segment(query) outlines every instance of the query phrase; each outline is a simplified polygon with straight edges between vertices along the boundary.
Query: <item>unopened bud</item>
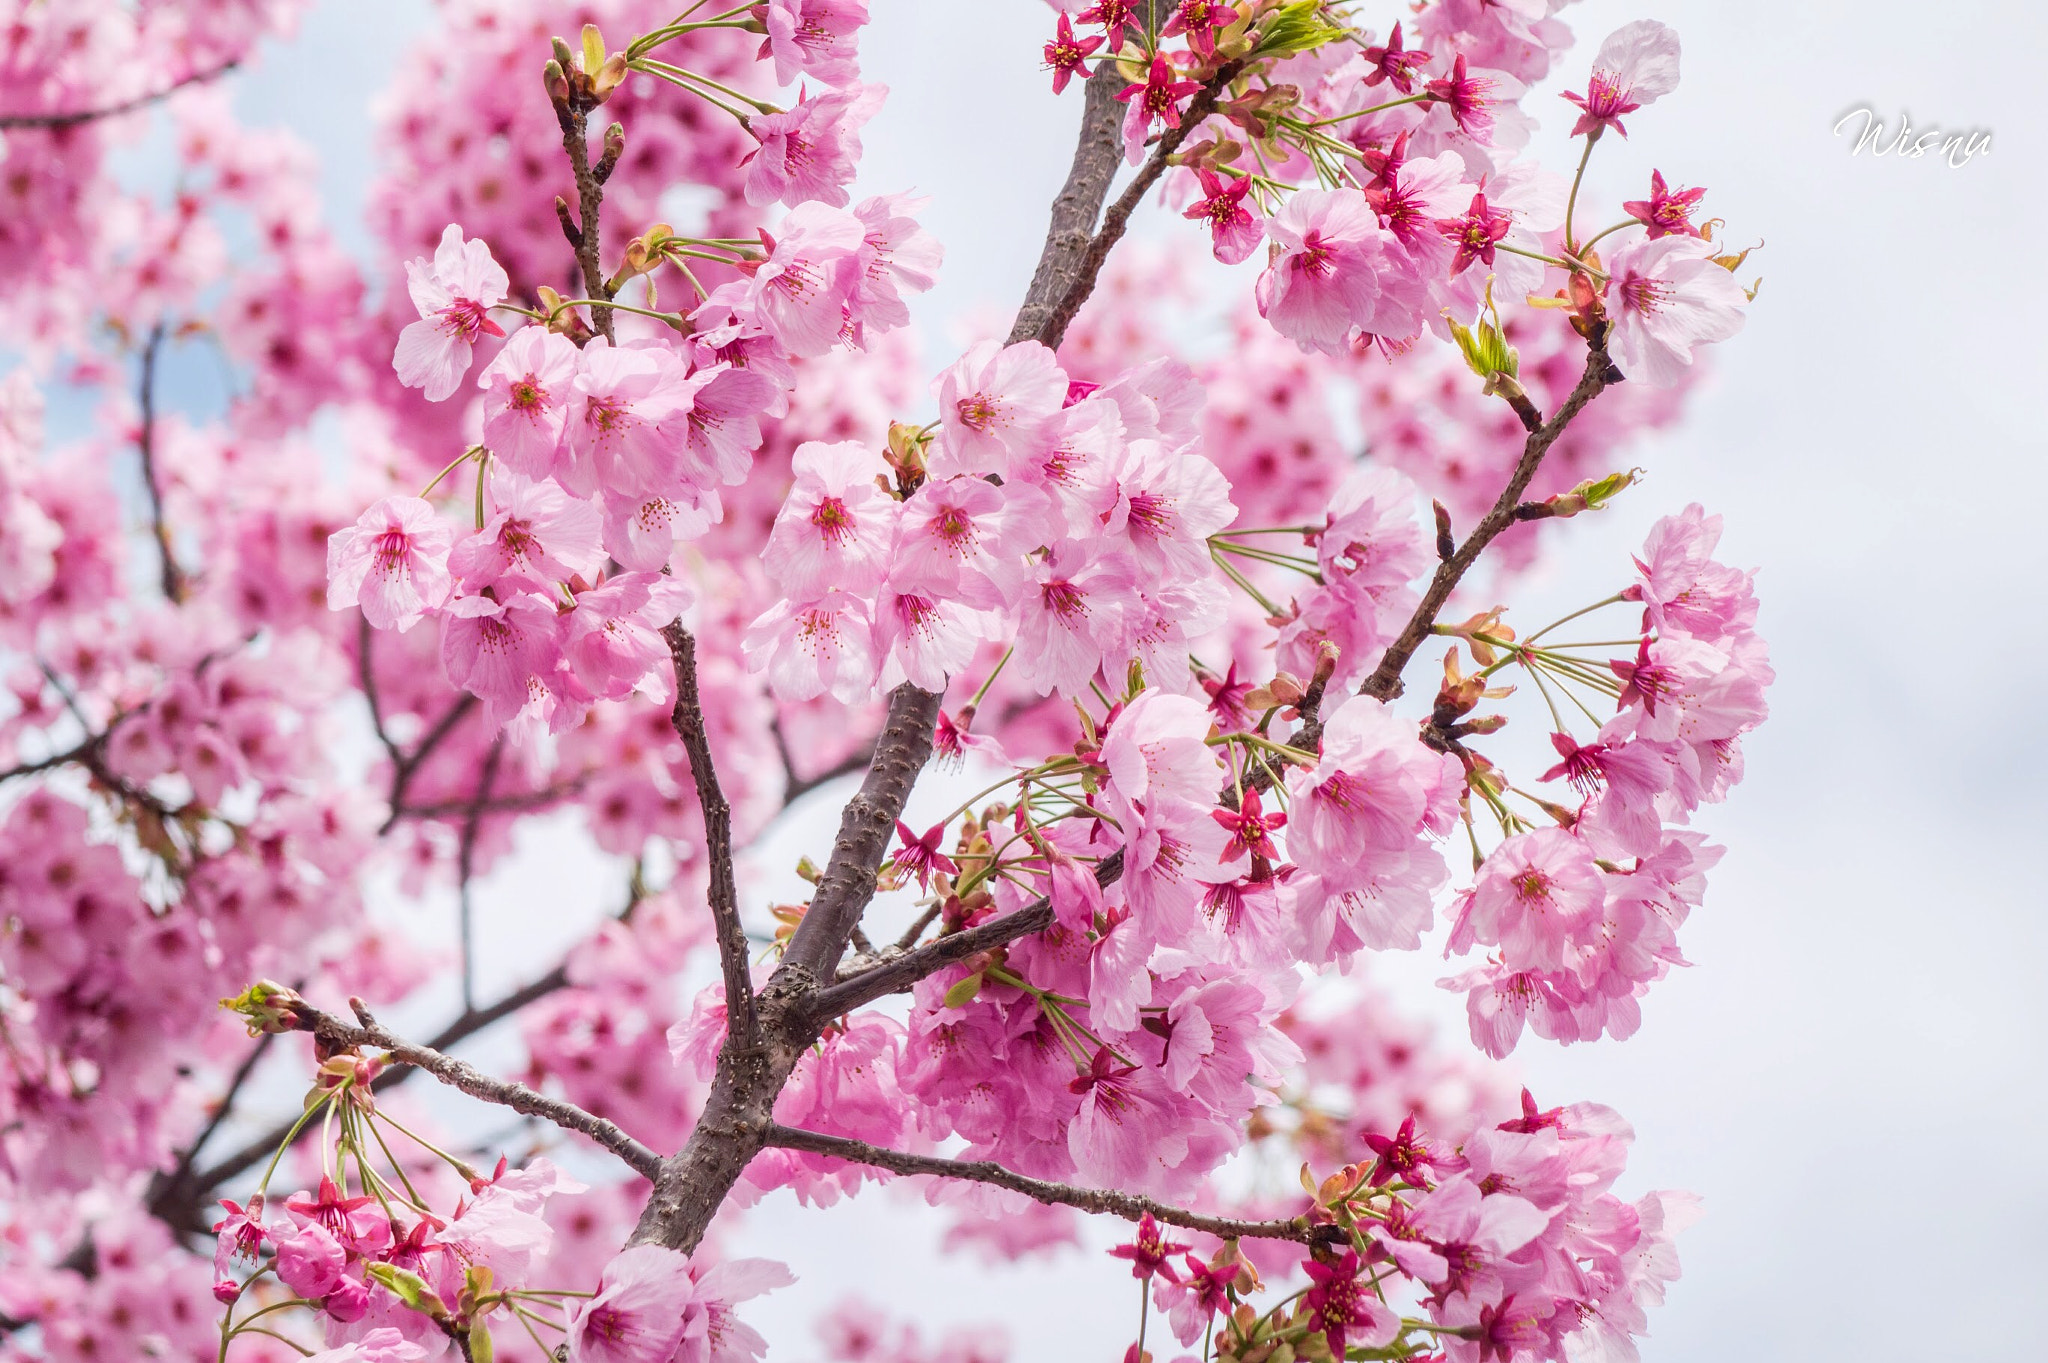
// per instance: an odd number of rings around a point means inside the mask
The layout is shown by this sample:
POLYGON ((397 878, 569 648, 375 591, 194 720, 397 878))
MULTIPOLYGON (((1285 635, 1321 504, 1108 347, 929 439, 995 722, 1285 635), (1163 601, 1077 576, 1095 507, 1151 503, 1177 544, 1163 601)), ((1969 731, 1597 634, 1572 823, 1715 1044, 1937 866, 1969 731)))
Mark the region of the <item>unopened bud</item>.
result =
POLYGON ((448 1319, 447 1307, 440 1298, 419 1275, 385 1262, 373 1262, 364 1264, 363 1271, 365 1277, 390 1291, 408 1309, 425 1314, 438 1321, 448 1319))
POLYGON ((243 1016, 247 1022, 250 1036, 298 1030, 300 1018, 296 1010, 304 1004, 302 998, 289 988, 270 980, 258 980, 238 995, 220 1000, 220 1006, 243 1016))
POLYGON ((560 60, 552 59, 544 66, 544 85, 550 101, 557 105, 566 105, 570 96, 570 86, 564 65, 560 60))

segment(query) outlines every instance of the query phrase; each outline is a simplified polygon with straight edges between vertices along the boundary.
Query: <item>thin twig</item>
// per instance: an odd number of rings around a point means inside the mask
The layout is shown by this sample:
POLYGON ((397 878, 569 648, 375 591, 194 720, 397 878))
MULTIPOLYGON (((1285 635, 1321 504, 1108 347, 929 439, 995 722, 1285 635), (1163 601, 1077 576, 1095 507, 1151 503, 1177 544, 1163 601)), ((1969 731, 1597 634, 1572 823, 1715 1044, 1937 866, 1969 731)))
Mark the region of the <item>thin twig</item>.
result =
POLYGON ((1093 1189, 1030 1178, 988 1161, 965 1161, 896 1152, 852 1139, 778 1125, 769 1128, 766 1145, 848 1160, 908 1176, 930 1176, 989 1184, 1017 1192, 1045 1204, 1071 1206, 1088 1213, 1113 1215, 1135 1222, 1148 1215, 1156 1221, 1229 1239, 1254 1238, 1309 1244, 1344 1239, 1344 1229, 1333 1224, 1315 1224, 1303 1218, 1283 1220, 1243 1220, 1189 1211, 1140 1195, 1102 1189, 1093 1189))
POLYGON ((160 587, 165 598, 174 603, 182 603, 186 594, 186 578, 174 555, 164 508, 164 500, 155 460, 155 379, 158 356, 166 335, 163 323, 159 322, 152 329, 142 350, 138 390, 139 426, 136 439, 143 480, 150 504, 152 532, 160 563, 160 587))
POLYGON ((1401 672, 1425 639, 1455 587, 1495 537, 1515 522, 1515 508, 1539 470, 1544 456, 1580 411, 1607 387, 1621 379, 1605 351, 1605 323, 1595 324, 1582 377, 1556 413, 1529 433, 1516 468, 1491 509, 1453 556, 1439 564, 1424 597, 1359 690, 1385 702, 1402 694, 1401 672))
POLYGON ((389 832, 401 818, 405 808, 404 797, 426 758, 431 755, 478 703, 475 694, 465 692, 448 709, 408 755, 395 761, 387 817, 378 830, 380 835, 389 832))
POLYGON ((359 1000, 350 1000, 357 1017, 356 1025, 304 1003, 294 1008, 299 1030, 310 1032, 330 1046, 345 1049, 369 1046, 387 1051, 395 1061, 421 1069, 440 1082, 477 1099, 545 1120, 560 1128, 585 1135, 613 1153, 642 1176, 652 1179, 660 1164, 658 1156, 611 1121, 588 1112, 571 1103, 544 1095, 515 1082, 493 1078, 466 1062, 444 1054, 432 1047, 411 1043, 380 1025, 359 1000))
MULTIPOLYGON (((189 1186, 176 1200, 152 1199, 152 1212, 178 1230, 193 1230, 202 1197, 269 1158, 290 1137, 295 1122, 285 1120, 221 1159, 190 1176, 189 1186)), ((566 963, 559 963, 552 970, 487 1006, 460 1014, 424 1044, 432 1050, 443 1052, 547 996, 569 986, 566 963)), ((416 1071, 408 1066, 385 1070, 372 1084, 372 1091, 379 1094, 408 1080, 416 1071)), ((645 894, 636 869, 627 902, 617 915, 618 921, 627 921, 645 894)))
POLYGON ((671 715, 672 725, 688 755, 705 832, 709 877, 709 896, 726 993, 729 1039, 742 1046, 753 1047, 760 1044, 761 1030, 749 970, 749 948, 739 916, 734 866, 730 808, 718 780, 706 730, 696 666, 694 638, 677 619, 661 631, 670 651, 676 683, 676 698, 671 715))
POLYGON ((158 102, 191 85, 210 81, 238 67, 241 59, 236 56, 211 69, 191 73, 165 88, 100 108, 48 114, 0 114, 0 129, 21 128, 59 129, 125 114, 158 102))

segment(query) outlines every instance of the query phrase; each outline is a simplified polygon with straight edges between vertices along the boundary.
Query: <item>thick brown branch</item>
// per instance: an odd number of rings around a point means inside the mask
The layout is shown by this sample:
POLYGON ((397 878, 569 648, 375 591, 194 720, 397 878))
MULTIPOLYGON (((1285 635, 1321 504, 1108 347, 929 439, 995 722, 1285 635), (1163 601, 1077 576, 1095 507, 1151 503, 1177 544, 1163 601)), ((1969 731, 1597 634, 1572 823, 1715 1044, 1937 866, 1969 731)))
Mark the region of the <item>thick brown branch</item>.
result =
POLYGON ((1097 221, 1123 155, 1120 133, 1122 107, 1115 98, 1125 83, 1112 62, 1101 62, 1086 84, 1080 132, 1068 176, 1052 206, 1050 223, 1040 259, 1007 341, 1011 344, 1036 339, 1056 348, 1067 323, 1054 324, 1054 313, 1074 285, 1097 221))
POLYGON ((730 808, 717 777, 706 729, 695 659, 695 640, 678 619, 661 631, 670 651, 677 691, 670 720, 688 755, 704 828, 709 872, 708 898, 715 930, 727 1000, 729 1038, 745 1047, 759 1045, 760 1027, 750 976, 748 945, 739 914, 734 866, 730 808))
POLYGON ((1608 386, 1622 378, 1605 351, 1604 323, 1593 333, 1582 377, 1556 413, 1529 433, 1516 468, 1490 511, 1451 557, 1439 565, 1419 605, 1359 690, 1384 702, 1402 694, 1401 673, 1427 636, 1453 590, 1495 537, 1515 522, 1515 508, 1539 470, 1544 456, 1580 411, 1608 386))
POLYGON ((650 1180, 660 1167, 659 1157, 616 1125, 573 1104, 544 1095, 515 1082, 496 1079, 464 1061, 443 1054, 434 1048, 409 1042, 382 1027, 359 1001, 351 1001, 359 1022, 354 1024, 305 1004, 295 1008, 300 1027, 333 1047, 345 1049, 373 1047, 387 1051, 393 1060, 420 1069, 442 1083, 475 1098, 548 1121, 559 1128, 587 1136, 650 1180))
MULTIPOLYGON (((1178 126, 1167 129, 1148 159, 1114 204, 1103 215, 1102 222, 1076 263, 1070 281, 1036 327, 1034 337, 1056 350, 1071 322, 1091 294, 1111 250, 1124 234, 1130 217, 1167 168, 1169 159, 1186 139, 1214 109, 1220 93, 1242 68, 1242 63, 1233 61, 1219 68, 1190 101, 1178 126)), ((1089 95, 1092 100, 1105 71, 1115 78, 1114 63, 1103 61, 1089 83, 1089 95)))
POLYGON ((237 67, 241 61, 238 56, 212 68, 191 73, 167 87, 107 106, 93 109, 43 114, 0 114, 0 129, 19 128, 55 129, 69 127, 131 112, 163 100, 188 86, 213 80, 237 67))
POLYGON ((895 824, 930 753, 940 697, 905 682, 891 693, 886 719, 865 782, 845 807, 833 851, 806 914, 793 935, 778 974, 793 969, 807 971, 812 978, 829 978, 875 890, 877 872, 888 851, 895 824))
POLYGON ((776 1125, 767 1132, 766 1145, 844 1159, 904 1175, 940 1177, 989 1184, 1017 1192, 1045 1204, 1070 1206, 1089 1213, 1114 1215, 1135 1223, 1148 1214, 1158 1222, 1227 1238, 1259 1238, 1308 1244, 1344 1239, 1344 1230, 1331 1224, 1316 1225, 1302 1218, 1287 1220, 1244 1220, 1188 1211, 1140 1195, 1050 1182, 1024 1176, 991 1162, 957 1160, 908 1154, 837 1136, 776 1125))

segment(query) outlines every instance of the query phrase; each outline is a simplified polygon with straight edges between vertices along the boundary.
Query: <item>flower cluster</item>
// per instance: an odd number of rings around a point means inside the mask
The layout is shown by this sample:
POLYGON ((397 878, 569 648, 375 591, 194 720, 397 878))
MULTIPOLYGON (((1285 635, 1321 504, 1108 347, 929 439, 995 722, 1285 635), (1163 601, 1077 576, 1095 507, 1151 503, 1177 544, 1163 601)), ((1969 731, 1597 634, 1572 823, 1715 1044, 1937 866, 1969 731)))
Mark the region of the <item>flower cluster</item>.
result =
MULTIPOLYGON (((862 135, 886 91, 861 79, 862 0, 695 6, 587 0, 573 42, 535 0, 450 0, 435 38, 397 61, 371 215, 381 256, 360 268, 314 211, 312 158, 285 133, 242 127, 210 74, 291 18, 292 0, 59 7, 20 1, 0 43, 0 252, 28 358, 0 387, 0 1360, 212 1353, 239 1363, 569 1358, 572 1363, 745 1363, 765 1346, 734 1305, 789 1280, 779 1264, 722 1258, 710 1214, 782 1192, 823 1207, 910 1172, 951 1223, 946 1242, 1010 1258, 1076 1244, 1079 1210, 1159 1210, 1117 1254, 1182 1345, 1216 1357, 1443 1357, 1463 1363, 1628 1355, 1669 1279, 1687 1198, 1617 1195, 1630 1133, 1606 1108, 1521 1109, 1489 1059, 1441 1050, 1355 973, 1431 939, 1480 958, 1457 978, 1479 1051, 1631 1034, 1720 853, 1691 820, 1733 786, 1771 674, 1749 576, 1715 561, 1720 521, 1697 506, 1662 521, 1608 598, 1536 629, 1497 606, 1568 521, 1631 494, 1627 441, 1676 417, 1705 346, 1734 335, 1749 297, 1696 188, 1658 173, 1610 226, 1588 227, 1599 141, 1654 132, 1648 107, 1677 88, 1677 38, 1648 20, 1612 34, 1567 99, 1586 156, 1568 180, 1522 156, 1542 83, 1572 41, 1553 4, 1425 3, 1384 34, 1307 0, 1063 5, 1044 55, 1056 89, 1090 82, 1082 185, 1139 169, 1086 248, 1062 230, 1010 338, 967 337, 930 380, 907 323, 943 256, 908 196, 855 193, 862 135), (500 999, 475 998, 477 940, 545 819, 627 882, 620 910, 500 999), (759 843, 786 807, 874 761, 809 901, 755 913, 759 843), (461 998, 442 1051, 516 1014, 524 1086, 312 1009, 317 996, 398 1000, 461 998), (516 1169, 387 1091, 423 1074, 550 1121, 516 1169), (733 1141, 722 1186, 579 1188, 610 1151, 644 1175, 684 1143, 733 1141), (173 183, 137 186, 104 165, 105 129, 163 100, 173 183), (1110 250, 1153 186, 1207 234, 1206 251, 1110 250), (935 819, 903 813, 926 744, 979 788, 935 819), (250 1140, 251 1109, 285 1069, 318 1076, 308 1102, 250 1140), (1242 1151, 1248 1165, 1335 1170, 1301 1191, 1221 1172, 1242 1151), (1495 734, 1535 723, 1556 753, 1526 774, 1495 734), (185 372, 213 351, 230 373, 223 400, 193 402, 185 372), (44 430, 40 376, 96 393, 44 430), (242 1038, 211 1006, 223 994, 267 1039, 242 1038), (1448 645, 1434 697, 1408 673, 1448 645), (668 1235, 678 1201, 704 1201, 698 1227, 668 1235), (212 1269, 184 1242, 217 1221, 212 1269), (739 1053, 750 1012, 769 1044, 739 1053)), ((828 1351, 897 1362, 1000 1356, 994 1330, 941 1339, 850 1306, 828 1324, 828 1351)))

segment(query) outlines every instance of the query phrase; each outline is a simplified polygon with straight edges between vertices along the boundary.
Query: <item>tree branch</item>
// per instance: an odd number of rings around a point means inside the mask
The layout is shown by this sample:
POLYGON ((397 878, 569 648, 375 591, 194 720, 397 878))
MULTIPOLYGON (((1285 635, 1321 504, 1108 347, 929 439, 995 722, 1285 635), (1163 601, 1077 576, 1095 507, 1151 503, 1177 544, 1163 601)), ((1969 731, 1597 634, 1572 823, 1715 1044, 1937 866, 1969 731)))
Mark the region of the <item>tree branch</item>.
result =
POLYGON ((20 128, 56 129, 69 127, 134 111, 165 99, 190 85, 211 81, 239 66, 241 58, 236 56, 211 69, 191 73, 165 88, 100 108, 60 113, 36 114, 0 114, 0 129, 20 128))
POLYGON ((1309 1223, 1304 1217, 1288 1220, 1241 1220, 1188 1211, 1140 1195, 1055 1183, 1024 1176, 989 1161, 965 1161, 908 1154, 833 1135, 776 1125, 769 1127, 766 1145, 848 1160, 908 1176, 927 1176, 977 1182, 1005 1188, 1046 1204, 1071 1206, 1088 1213, 1114 1215, 1135 1223, 1148 1214, 1159 1222, 1226 1238, 1259 1238, 1307 1244, 1344 1239, 1345 1232, 1338 1225, 1309 1223))
POLYGON ((397 824, 404 811, 404 796, 426 758, 431 755, 478 703, 475 694, 464 692, 421 739, 412 752, 395 761, 387 818, 378 831, 381 836, 397 824))
MULTIPOLYGON (((205 1194, 265 1161, 290 1136, 294 1122, 282 1121, 225 1157, 187 1176, 181 1186, 165 1186, 152 1192, 150 1211, 175 1229, 186 1231, 204 1228, 194 1225, 205 1194)), ((441 1053, 570 984, 565 963, 560 963, 547 973, 485 1007, 464 1011, 424 1044, 427 1048, 441 1053)), ((381 1093, 406 1081, 418 1071, 410 1067, 396 1067, 382 1073, 372 1082, 372 1093, 381 1093)), ((627 902, 616 918, 627 922, 645 893, 636 871, 627 902)), ((194 1164, 204 1142, 203 1138, 192 1145, 185 1165, 194 1164)))
POLYGON ((164 500, 155 462, 155 376, 157 360, 165 337, 164 325, 160 321, 152 329, 143 348, 138 386, 139 428, 136 441, 140 459, 141 473, 150 504, 153 537, 159 557, 160 587, 165 598, 175 604, 184 602, 186 592, 185 576, 174 556, 164 509, 164 500))
MULTIPOLYGON (((1050 900, 1042 897, 1027 907, 933 941, 816 992, 809 1001, 812 1019, 820 1025, 886 995, 908 991, 919 979, 981 953, 1044 930, 1054 920, 1050 900)), ((1105 888, 1121 877, 1124 853, 1120 850, 1103 859, 1095 869, 1097 883, 1105 888)))
POLYGON ((739 916, 733 854, 730 808, 717 777, 706 731, 695 658, 695 639, 677 620, 661 630, 670 651, 676 683, 676 697, 670 720, 688 755, 705 833, 709 875, 708 900, 713 919, 726 994, 729 1038, 741 1046, 759 1046, 761 1031, 750 977, 748 944, 739 916))
POLYGON ((358 1026, 305 1004, 294 1007, 300 1029, 341 1050, 371 1046, 387 1051, 395 1061, 421 1069, 444 1084, 480 1100, 547 1121, 563 1129, 585 1135, 613 1153, 635 1171, 652 1180, 660 1165, 659 1157, 612 1122, 565 1101, 549 1097, 517 1083, 491 1077, 475 1067, 431 1048, 408 1042, 382 1027, 359 1000, 350 1000, 358 1026))
POLYGON ((829 978, 875 890, 875 877, 894 835, 894 825, 931 750, 940 697, 906 682, 891 692, 887 716, 865 781, 843 810, 839 834, 810 906, 795 930, 777 975, 802 969, 814 979, 829 978))
POLYGON ((1556 413, 1530 432, 1514 472, 1489 512, 1450 559, 1441 562, 1415 611, 1383 655, 1377 667, 1361 686, 1359 691, 1386 702, 1402 694, 1401 673, 1430 630, 1452 591, 1494 538, 1515 522, 1515 508, 1538 472, 1544 456, 1578 413, 1607 387, 1623 378, 1605 351, 1605 323, 1595 323, 1583 375, 1556 413))
MULTIPOLYGON (((1166 129, 1153 152, 1116 202, 1103 214, 1102 223, 1079 256, 1057 301, 1047 309, 1030 334, 1056 350, 1068 326, 1090 295, 1111 250, 1124 235, 1129 218, 1167 168, 1168 160, 1215 107, 1220 92, 1243 69, 1242 61, 1229 61, 1217 70, 1190 101, 1177 126, 1166 129)), ((1106 73, 1118 84, 1123 80, 1114 62, 1102 60, 1087 87, 1089 101, 1095 100, 1106 73)), ((1122 151, 1117 123, 1108 127, 1112 151, 1111 175, 1122 151)), ((1081 168, 1081 151, 1098 151, 1091 148, 1084 123, 1083 146, 1077 150, 1076 171, 1081 168)), ((1021 309, 1017 329, 1024 328, 1024 315, 1021 309)), ((1106 195, 1108 180, 1104 178, 1101 193, 1106 195)), ((1012 342, 1023 339, 1013 330, 1012 342)), ((1113 101, 1116 93, 1111 89, 1106 97, 1113 101)), ((1041 273, 1047 262, 1042 256, 1041 273)))
MULTIPOLYGON (((564 144, 577 186, 579 219, 574 236, 570 238, 589 299, 610 299, 600 257, 601 233, 602 183, 591 165, 587 140, 589 108, 573 96, 570 103, 556 106, 564 144)), ((614 341, 612 309, 594 304, 591 309, 593 327, 609 341, 614 341)), ((565 210, 561 214, 565 235, 570 226, 565 210)))
POLYGON ((1080 131, 1067 179, 1052 204, 1050 222, 1039 261, 1008 338, 1009 345, 1036 338, 1056 349, 1067 322, 1053 323, 1058 307, 1073 288, 1112 181, 1123 156, 1120 129, 1122 110, 1116 98, 1124 83, 1113 62, 1102 61, 1086 83, 1080 131))

